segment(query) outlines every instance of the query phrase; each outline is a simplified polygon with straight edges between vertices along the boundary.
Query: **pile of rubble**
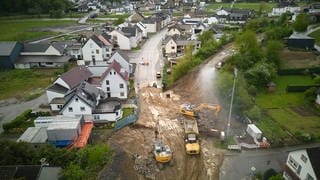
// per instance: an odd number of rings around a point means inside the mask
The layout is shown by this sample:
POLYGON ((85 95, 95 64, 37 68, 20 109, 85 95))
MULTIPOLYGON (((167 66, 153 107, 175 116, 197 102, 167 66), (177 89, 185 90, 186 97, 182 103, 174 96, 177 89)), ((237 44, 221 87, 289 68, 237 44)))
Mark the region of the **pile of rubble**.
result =
POLYGON ((159 170, 156 164, 156 162, 153 158, 149 157, 145 157, 140 155, 135 154, 134 156, 133 154, 134 162, 134 170, 137 171, 138 174, 142 175, 147 178, 150 179, 155 179, 155 172, 159 172, 159 170))

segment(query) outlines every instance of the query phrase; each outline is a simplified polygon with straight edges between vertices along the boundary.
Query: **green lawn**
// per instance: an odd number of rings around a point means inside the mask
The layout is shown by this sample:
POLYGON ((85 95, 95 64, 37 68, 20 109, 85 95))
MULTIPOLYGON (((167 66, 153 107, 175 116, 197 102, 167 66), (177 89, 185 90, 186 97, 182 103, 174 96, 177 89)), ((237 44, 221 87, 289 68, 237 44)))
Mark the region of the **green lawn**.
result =
POLYGON ((266 108, 281 108, 291 106, 296 106, 300 105, 304 103, 304 98, 303 93, 287 93, 286 90, 286 86, 290 84, 291 85, 311 85, 314 83, 310 76, 278 76, 278 77, 275 82, 276 86, 276 91, 273 93, 260 93, 256 98, 256 102, 259 107, 266 108))
MULTIPOLYGON (((261 3, 235 3, 233 7, 235 8, 246 9, 255 9, 253 10, 258 11, 261 5, 261 3)), ((221 7, 230 8, 231 4, 232 3, 211 3, 206 6, 207 10, 211 11, 221 7)), ((274 3, 265 3, 264 2, 263 7, 267 12, 271 12, 269 11, 273 10, 271 9, 277 5, 274 3)))
POLYGON ((318 45, 320 45, 320 29, 318 30, 317 30, 313 32, 310 34, 308 35, 311 37, 315 38, 317 46, 318 45))
POLYGON ((257 122, 259 128, 261 128, 265 135, 275 143, 278 145, 282 143, 293 143, 293 139, 291 138, 289 134, 293 135, 298 132, 305 133, 311 133, 319 137, 320 137, 320 117, 312 113, 308 115, 301 115, 291 108, 303 109, 301 111, 307 113, 308 109, 309 108, 305 108, 304 93, 286 93, 286 86, 290 84, 293 85, 310 85, 314 84, 313 80, 308 76, 280 76, 275 80, 276 86, 276 91, 272 93, 265 92, 261 92, 256 98, 256 103, 265 113, 263 116, 262 120, 257 122))
POLYGON ((282 108, 280 109, 270 109, 268 110, 268 114, 283 127, 287 129, 293 134, 298 133, 296 132, 308 133, 316 135, 318 137, 320 137, 320 117, 316 116, 302 116, 289 108, 282 108))
POLYGON ((126 18, 130 16, 130 14, 99 14, 99 16, 97 17, 102 18, 126 18))
POLYGON ((29 99, 30 96, 35 96, 33 95, 44 91, 46 87, 50 85, 53 80, 55 80, 56 76, 61 69, 29 69, 23 70, 15 69, 17 70, 0 71, 0 77, 1 81, 0 86, 0 99, 4 99, 11 98, 15 97, 19 99, 29 99))
POLYGON ((57 26, 62 25, 67 25, 75 23, 74 21, 69 21, 51 20, 45 21, 47 20, 33 19, 24 19, 20 20, 0 20, 0 27, 1 31, 0 36, 0 41, 22 41, 34 39, 45 36, 50 35, 54 35, 58 33, 52 32, 48 32, 36 30, 36 28, 47 27, 57 26))

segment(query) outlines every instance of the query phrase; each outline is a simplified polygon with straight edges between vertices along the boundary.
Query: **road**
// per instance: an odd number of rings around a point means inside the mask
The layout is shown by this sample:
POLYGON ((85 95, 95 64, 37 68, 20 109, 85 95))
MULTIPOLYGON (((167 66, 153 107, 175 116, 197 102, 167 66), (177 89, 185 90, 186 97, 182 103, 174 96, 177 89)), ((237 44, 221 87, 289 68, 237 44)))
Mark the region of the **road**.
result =
POLYGON ((161 42, 162 40, 165 36, 167 29, 165 29, 150 37, 138 51, 131 51, 128 55, 130 58, 131 63, 135 63, 137 64, 135 72, 135 89, 138 90, 139 88, 146 87, 146 86, 151 85, 155 82, 159 85, 161 85, 161 81, 159 79, 157 80, 156 76, 156 72, 161 71, 163 64, 163 60, 161 52, 162 52, 161 47, 161 42), (150 64, 148 65, 143 65, 139 64, 142 62, 147 62, 150 64))
POLYGON ((6 106, 0 107, 0 113, 2 116, 0 120, 0 133, 4 132, 3 131, 2 126, 3 123, 8 122, 13 119, 24 111, 28 109, 36 109, 42 104, 47 104, 47 99, 46 94, 44 94, 39 97, 33 100, 25 102, 22 102, 18 104, 13 104, 6 106))

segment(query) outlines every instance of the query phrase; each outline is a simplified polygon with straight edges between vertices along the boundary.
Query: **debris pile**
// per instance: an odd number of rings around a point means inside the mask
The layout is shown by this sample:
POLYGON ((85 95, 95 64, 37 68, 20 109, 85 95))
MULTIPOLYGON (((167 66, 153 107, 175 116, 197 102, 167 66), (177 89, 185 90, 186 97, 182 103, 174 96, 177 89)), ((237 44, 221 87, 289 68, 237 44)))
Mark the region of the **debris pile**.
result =
POLYGON ((149 157, 150 158, 139 155, 135 154, 134 156, 133 154, 134 162, 134 170, 139 174, 144 176, 149 179, 154 179, 155 177, 155 172, 160 170, 156 167, 156 162, 153 158, 149 157))

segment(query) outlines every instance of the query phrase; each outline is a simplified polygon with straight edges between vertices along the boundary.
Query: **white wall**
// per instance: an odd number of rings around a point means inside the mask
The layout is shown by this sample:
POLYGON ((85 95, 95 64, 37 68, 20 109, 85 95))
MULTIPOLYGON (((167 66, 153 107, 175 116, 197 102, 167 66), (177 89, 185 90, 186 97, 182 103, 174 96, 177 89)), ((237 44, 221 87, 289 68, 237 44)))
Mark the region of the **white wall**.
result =
POLYGON ((295 172, 297 176, 301 179, 306 179, 307 175, 307 173, 313 177, 315 180, 316 178, 316 177, 311 164, 307 153, 306 150, 297 150, 299 151, 294 151, 289 153, 286 164, 287 164, 290 169, 294 172, 295 172), (300 174, 298 174, 296 169, 290 164, 290 157, 292 157, 297 164, 301 166, 301 170, 300 174), (306 158, 307 156, 307 160, 305 163, 301 158, 301 157, 303 154, 306 158))
POLYGON ((171 39, 165 46, 165 50, 166 54, 176 53, 177 51, 177 46, 175 42, 171 39), (174 47, 174 49, 171 48, 174 47))
POLYGON ((172 36, 176 34, 179 35, 181 35, 181 33, 177 28, 174 28, 170 29, 167 33, 167 35, 172 36))
POLYGON ((123 58, 117 51, 114 55, 113 53, 113 56, 110 58, 109 63, 112 63, 114 60, 119 63, 122 67, 123 68, 129 73, 132 73, 132 69, 130 63, 123 58))
POLYGON ((91 107, 90 107, 79 98, 76 96, 74 96, 71 101, 67 104, 66 104, 61 113, 64 115, 81 115, 92 114, 92 112, 91 107), (73 111, 71 112, 69 111, 69 107, 72 107, 73 111), (81 111, 81 107, 83 107, 86 109, 83 111, 81 111), (78 98, 78 101, 76 101, 76 98, 78 98))
POLYGON ((131 47, 129 38, 128 38, 120 33, 116 31, 113 31, 109 34, 113 37, 116 37, 117 41, 117 45, 118 44, 120 49, 125 50, 131 50, 131 47))
POLYGON ((64 105, 62 104, 50 104, 51 110, 54 111, 60 111, 62 108, 59 108, 60 105, 62 107, 64 105))
POLYGON ((53 100, 51 99, 58 98, 63 98, 64 96, 64 94, 59 93, 47 90, 46 93, 48 99, 48 103, 49 103, 53 100))
POLYGON ((123 114, 121 109, 117 110, 116 112, 110 113, 98 114, 94 114, 92 115, 92 119, 94 122, 105 121, 115 122, 118 119, 122 117, 122 113, 123 114))
POLYGON ((138 39, 135 37, 130 37, 130 44, 131 48, 133 48, 137 47, 138 43, 138 39))
POLYGON ((14 67, 15 65, 15 69, 30 69, 30 64, 29 63, 27 64, 16 64, 15 62, 14 67))
POLYGON ((52 46, 48 46, 50 47, 46 50, 45 54, 48 55, 58 55, 58 56, 62 55, 58 50, 51 45, 52 46))
POLYGON ((58 84, 68 89, 70 89, 69 85, 66 83, 60 78, 59 78, 52 84, 58 84))
POLYGON ((122 99, 126 99, 127 98, 129 89, 128 88, 128 82, 123 79, 122 78, 114 69, 111 69, 109 73, 106 76, 101 83, 102 83, 101 87, 104 92, 106 92, 107 97, 109 92, 111 96, 112 97, 117 97, 122 99), (109 85, 106 85, 106 80, 109 80, 109 85), (123 88, 120 88, 120 84, 123 84, 123 88), (111 88, 110 89, 110 91, 107 91, 107 87, 111 88), (121 92, 125 93, 123 94, 125 95, 121 96, 121 92))
POLYGON ((86 61, 92 61, 92 56, 95 56, 95 60, 98 61, 103 61, 103 55, 102 55, 103 53, 101 48, 91 39, 90 38, 82 48, 83 58, 86 61), (98 50, 98 54, 97 52, 98 50))
POLYGON ((156 33, 157 31, 156 27, 156 23, 152 24, 145 24, 147 33, 156 33))

